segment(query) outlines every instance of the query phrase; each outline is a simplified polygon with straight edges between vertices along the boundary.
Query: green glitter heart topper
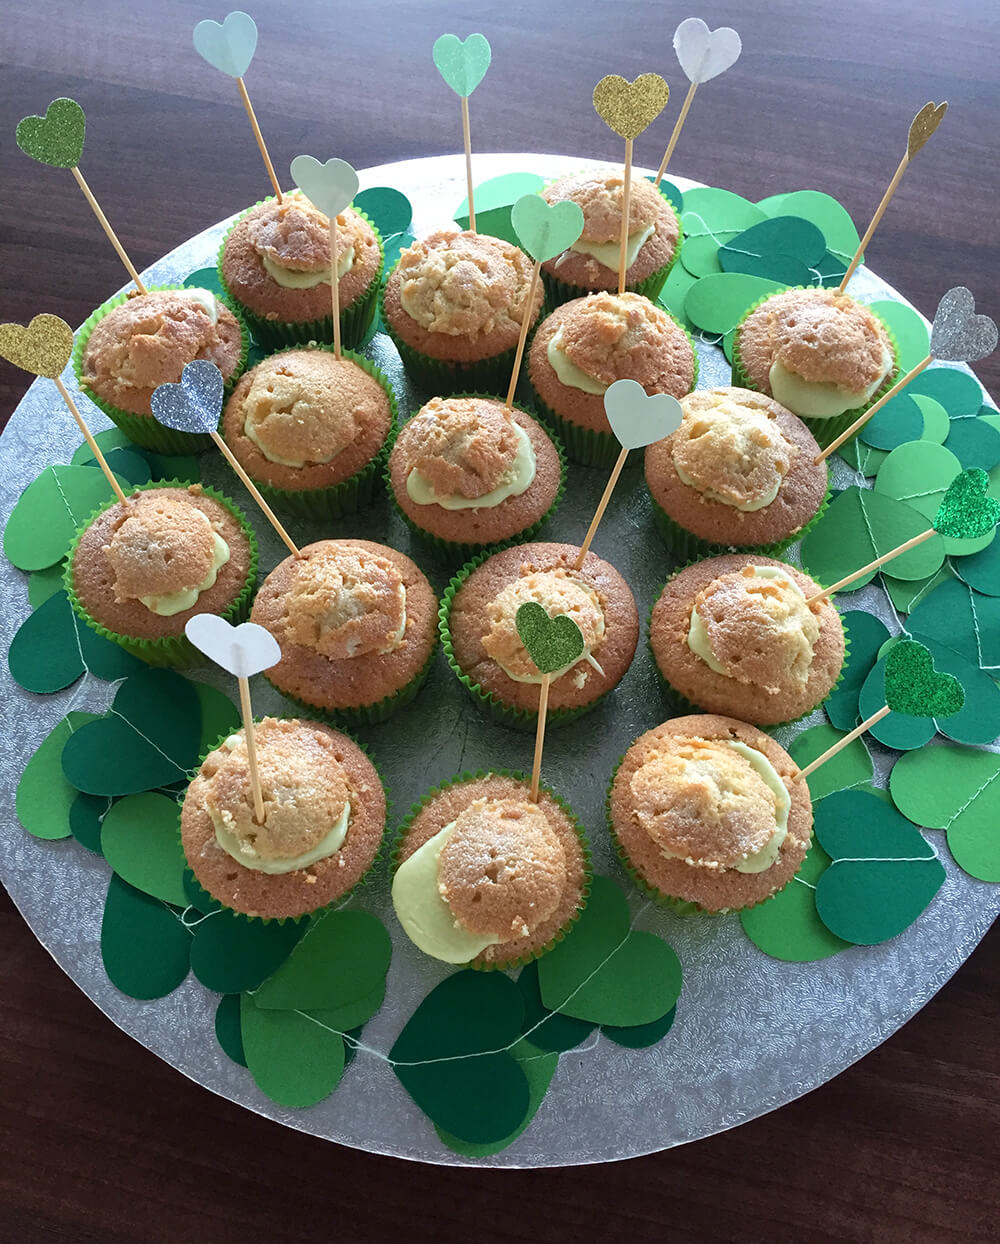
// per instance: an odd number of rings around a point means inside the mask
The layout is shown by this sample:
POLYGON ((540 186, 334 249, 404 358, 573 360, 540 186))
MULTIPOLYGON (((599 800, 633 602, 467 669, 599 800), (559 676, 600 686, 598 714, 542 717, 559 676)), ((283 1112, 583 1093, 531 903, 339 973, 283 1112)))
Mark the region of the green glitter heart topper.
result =
POLYGON ((918 717, 939 718, 954 716, 965 705, 965 693, 961 683, 952 675, 935 671, 932 654, 927 647, 915 640, 907 639, 894 644, 887 655, 885 667, 885 686, 886 702, 892 711, 918 717))
POLYGON ((989 477, 985 469, 973 467, 957 475, 947 490, 936 513, 933 525, 935 531, 944 536, 955 538, 975 538, 988 534, 1000 521, 1000 502, 988 495, 989 477))
POLYGON ((532 600, 521 605, 517 611, 515 620, 518 633, 531 659, 541 674, 550 674, 570 667, 584 654, 585 645, 581 629, 568 615, 562 614, 550 617, 542 605, 532 600))

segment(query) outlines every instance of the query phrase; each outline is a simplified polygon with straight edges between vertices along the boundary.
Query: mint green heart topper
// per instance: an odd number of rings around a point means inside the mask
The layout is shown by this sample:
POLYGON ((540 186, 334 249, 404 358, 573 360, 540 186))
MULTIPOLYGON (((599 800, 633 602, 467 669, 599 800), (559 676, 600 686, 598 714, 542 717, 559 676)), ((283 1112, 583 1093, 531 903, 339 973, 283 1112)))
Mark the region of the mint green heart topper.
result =
POLYGON ((221 24, 207 18, 196 25, 193 32, 193 41, 195 49, 202 58, 214 68, 236 79, 242 78, 248 69, 256 50, 258 35, 256 24, 251 16, 241 10, 228 13, 221 24))
POLYGON ((16 143, 23 152, 38 161, 57 168, 76 168, 82 156, 85 137, 85 115, 81 105, 71 98, 64 97, 51 101, 44 116, 30 115, 20 120, 15 131, 16 143))
POLYGON ((479 32, 468 36, 464 42, 453 34, 444 34, 435 41, 432 51, 433 61, 445 83, 459 96, 465 98, 470 96, 483 79, 491 63, 491 46, 486 37, 479 32))
POLYGON ((604 394, 604 407, 611 429, 625 450, 638 449, 665 438, 680 426, 683 416, 681 404, 673 396, 663 393, 649 395, 637 381, 625 378, 614 382, 604 394))
POLYGON ((550 205, 540 195, 529 193, 518 199, 511 208, 511 223, 523 249, 539 264, 554 258, 572 246, 582 234, 584 223, 583 211, 577 203, 567 200, 550 205))
POLYGON ((515 618, 517 631, 532 661, 542 674, 550 674, 573 665, 584 653, 585 647, 583 636, 579 626, 568 615, 562 614, 551 617, 542 605, 532 600, 519 606, 515 618))
POLYGON ((322 212, 332 219, 344 211, 350 204, 358 192, 359 184, 358 175, 352 166, 342 159, 332 158, 323 163, 309 155, 300 155, 291 160, 290 173, 295 183, 305 196, 322 212))
POLYGON ((884 679, 887 704, 892 711, 919 717, 936 718, 953 716, 963 708, 965 701, 964 688, 955 676, 935 670, 931 652, 923 644, 913 640, 902 640, 892 646, 886 658, 884 679))
POLYGON ((1000 503, 988 495, 989 477, 986 471, 981 468, 970 468, 957 475, 945 493, 934 519, 933 529, 943 536, 957 538, 973 538, 985 535, 1000 522, 1000 503))

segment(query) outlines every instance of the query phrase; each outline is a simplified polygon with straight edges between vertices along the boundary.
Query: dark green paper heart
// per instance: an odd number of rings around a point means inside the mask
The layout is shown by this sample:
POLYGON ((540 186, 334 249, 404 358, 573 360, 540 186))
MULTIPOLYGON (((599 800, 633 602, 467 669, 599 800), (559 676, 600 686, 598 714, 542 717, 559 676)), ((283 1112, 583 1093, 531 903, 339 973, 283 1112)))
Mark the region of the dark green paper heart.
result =
POLYGON ((840 680, 826 700, 824 707, 832 724, 839 730, 850 731, 859 723, 859 696, 863 685, 877 658, 878 651, 890 636, 887 627, 876 617, 868 612, 851 610, 841 615, 848 643, 848 649, 840 680))
POLYGON ((585 647, 582 633, 578 625, 567 614, 550 617, 542 605, 529 600, 520 606, 516 614, 516 628, 529 656, 540 672, 546 674, 571 666, 583 653, 585 647))
POLYGON ((14 680, 26 690, 40 694, 52 693, 67 687, 87 671, 104 680, 115 681, 147 668, 144 663, 118 645, 102 637, 79 619, 71 607, 65 591, 59 591, 50 597, 23 622, 14 637, 8 655, 9 668, 14 680))
POLYGON ((932 639, 956 652, 972 664, 991 672, 1000 668, 1000 599, 972 591, 966 584, 954 578, 940 584, 927 594, 911 612, 908 619, 908 630, 919 634, 923 642, 932 639))
POLYGON ((77 101, 64 97, 51 101, 44 116, 30 115, 18 122, 15 134, 18 147, 35 160, 58 168, 73 168, 78 165, 83 151, 86 124, 84 111, 77 101))
POLYGON ((718 250, 718 260, 723 271, 743 273, 775 281, 785 285, 808 285, 816 282, 816 268, 826 252, 826 242, 823 234, 815 225, 800 217, 783 215, 763 220, 724 243, 718 250))
POLYGON ((199 981, 208 988, 221 993, 240 993, 256 989, 283 964, 308 928, 308 921, 280 923, 276 921, 250 920, 226 909, 221 909, 194 924, 194 940, 191 950, 191 967, 199 981))
POLYGON ((95 796, 78 793, 69 808, 69 826, 73 838, 88 850, 97 855, 101 855, 101 834, 104 817, 112 805, 112 800, 103 796, 95 796))
POLYGON ((891 647, 886 659, 884 681, 886 700, 891 710, 923 718, 935 718, 950 717, 959 712, 965 702, 965 696, 961 683, 954 676, 936 671, 931 652, 922 644, 915 640, 903 640, 891 647))
POLYGON ((543 1003, 539 986, 538 961, 534 960, 524 967, 518 977, 517 984, 524 1003, 524 1033, 527 1040, 540 1049, 559 1053, 571 1049, 580 1044, 588 1037, 595 1027, 593 1022, 581 1020, 549 1010, 543 1003))
POLYGON ((125 995, 142 1000, 164 997, 179 986, 187 975, 190 965, 191 935, 172 908, 132 887, 113 873, 108 889, 101 929, 101 953, 105 969, 111 982, 125 995))
POLYGON ((947 490, 935 517, 933 525, 937 533, 947 536, 966 539, 980 536, 995 528, 1000 519, 1000 503, 988 494, 989 476, 980 468, 970 468, 956 477, 947 490))
POLYGON ((821 920, 816 909, 815 894, 816 884, 830 864, 830 858, 820 845, 814 840, 799 871, 788 885, 766 901, 740 912, 741 925, 748 938, 768 956, 784 962, 815 962, 828 958, 846 948, 850 943, 832 933, 821 920))
POLYGON ((216 1036, 220 1046, 231 1060, 246 1068, 247 1064, 242 1038, 240 1013, 241 1007, 241 996, 229 994, 222 997, 216 1010, 214 1024, 216 1036))
POLYGON ((676 1018, 676 1005, 659 1019, 646 1024, 620 1027, 604 1024, 601 1029, 602 1034, 616 1044, 625 1048, 634 1049, 648 1048, 663 1039, 672 1028, 676 1018))

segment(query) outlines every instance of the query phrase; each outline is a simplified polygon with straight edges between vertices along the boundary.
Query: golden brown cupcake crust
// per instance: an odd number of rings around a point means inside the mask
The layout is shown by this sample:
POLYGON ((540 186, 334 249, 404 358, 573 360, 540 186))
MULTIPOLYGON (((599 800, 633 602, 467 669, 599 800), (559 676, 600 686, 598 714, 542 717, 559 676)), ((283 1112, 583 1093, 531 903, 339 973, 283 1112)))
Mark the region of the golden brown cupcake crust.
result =
POLYGON ((215 554, 214 528, 201 510, 177 494, 165 492, 153 495, 148 491, 130 498, 127 516, 112 534, 104 551, 114 579, 116 599, 120 602, 167 595, 197 587, 204 582, 211 570, 215 554))

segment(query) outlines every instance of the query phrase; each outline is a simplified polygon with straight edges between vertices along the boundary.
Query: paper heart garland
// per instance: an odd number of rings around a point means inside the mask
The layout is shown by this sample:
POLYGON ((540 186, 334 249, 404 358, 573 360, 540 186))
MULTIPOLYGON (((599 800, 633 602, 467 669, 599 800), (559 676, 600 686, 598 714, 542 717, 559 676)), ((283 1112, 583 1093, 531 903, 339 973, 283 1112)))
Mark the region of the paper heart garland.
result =
POLYGON ((986 471, 980 468, 970 468, 957 476, 948 487, 935 516, 933 524, 935 531, 944 536, 958 538, 973 538, 985 535, 1000 522, 1000 503, 988 495, 989 477, 986 471))
POLYGON ((578 240, 584 228, 584 213, 577 203, 567 200, 550 205, 539 194, 526 194, 516 201, 511 210, 511 223, 523 249, 537 262, 543 263, 556 257, 578 240))
POLYGON ((73 329, 60 317, 49 314, 41 314, 34 317, 26 327, 14 323, 0 324, 0 356, 22 369, 39 376, 55 378, 60 375, 71 357, 74 342, 73 329))
POLYGON ((275 638, 263 627, 248 621, 234 627, 222 617, 203 612, 190 618, 185 626, 185 634, 192 644, 217 664, 238 678, 250 677, 277 664, 281 658, 281 650, 275 638))
POLYGON ((593 105, 598 114, 614 132, 627 139, 634 139, 645 130, 666 106, 669 96, 669 86, 659 74, 647 73, 639 76, 631 83, 619 75, 608 75, 600 80, 593 91, 593 105))
POLYGON ((51 102, 44 116, 31 115, 24 118, 17 124, 15 136, 18 147, 30 157, 54 167, 73 168, 77 166, 82 155, 85 136, 85 117, 82 107, 73 99, 62 97, 51 102))
POLYGON ((936 104, 928 101, 920 110, 913 119, 909 127, 907 147, 907 157, 912 158, 926 143, 939 126, 948 106, 947 102, 936 104))
POLYGON ((339 215, 351 204, 359 189, 358 175, 352 166, 344 160, 333 158, 322 163, 310 155, 303 154, 296 157, 291 162, 290 171, 294 182, 306 197, 322 212, 331 218, 339 215))
POLYGON ((585 647, 582 633, 578 625, 566 614, 550 617, 542 605, 536 602, 530 601, 521 605, 517 611, 515 620, 518 633, 531 659, 541 673, 548 674, 571 666, 583 655, 585 647))
POLYGON ((234 78, 242 78, 251 63, 257 46, 258 32, 253 18, 245 12, 233 11, 228 14, 221 24, 211 20, 203 20, 196 25, 193 32, 194 47, 201 57, 214 68, 234 78))
POLYGON ((998 341, 998 327, 988 315, 975 315, 975 301, 971 291, 960 285, 950 290, 941 298, 933 321, 930 342, 930 352, 934 358, 947 361, 970 362, 985 358, 996 349, 998 341))
POLYGON ((464 42, 453 34, 444 34, 435 41, 432 51, 433 61, 445 83, 460 97, 469 97, 483 79, 491 63, 491 47, 486 37, 480 33, 470 34, 464 42))
POLYGON ((631 450, 644 447, 669 435, 681 425, 683 413, 680 403, 672 395, 660 393, 648 395, 639 383, 631 379, 623 379, 614 382, 606 391, 604 397, 604 408, 612 430, 623 447, 631 450))
POLYGON ((965 695, 962 685, 955 676, 935 670, 931 652, 922 644, 914 640, 902 640, 892 646, 886 658, 884 677, 886 701, 892 711, 922 718, 950 717, 959 712, 965 704, 965 695))
POLYGON ((673 46, 682 70, 693 84, 702 84, 721 74, 735 63, 741 54, 742 46, 739 34, 733 28, 723 27, 712 31, 701 18, 692 17, 682 21, 676 29, 673 38, 673 46))
POLYGON ((165 383, 156 388, 151 397, 151 411, 159 422, 168 428, 191 433, 210 433, 216 431, 221 412, 224 388, 224 380, 219 367, 207 360, 196 360, 184 365, 180 383, 165 383))

